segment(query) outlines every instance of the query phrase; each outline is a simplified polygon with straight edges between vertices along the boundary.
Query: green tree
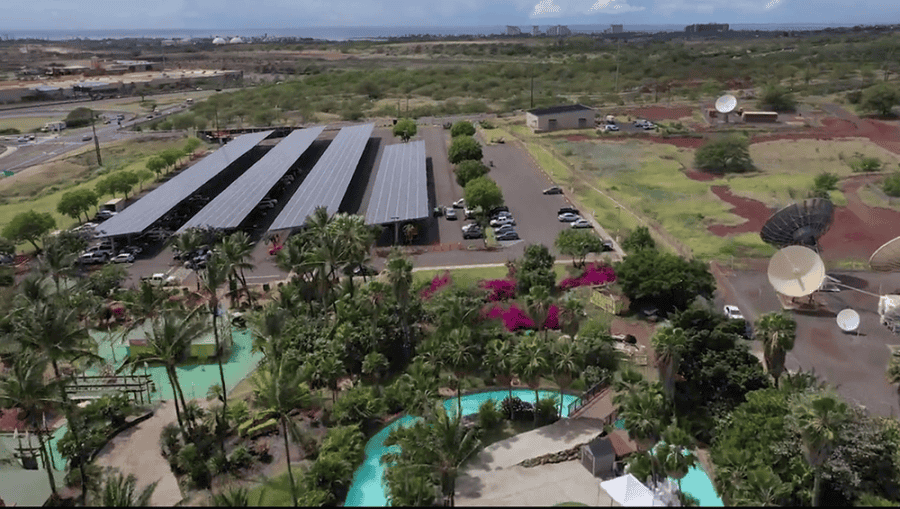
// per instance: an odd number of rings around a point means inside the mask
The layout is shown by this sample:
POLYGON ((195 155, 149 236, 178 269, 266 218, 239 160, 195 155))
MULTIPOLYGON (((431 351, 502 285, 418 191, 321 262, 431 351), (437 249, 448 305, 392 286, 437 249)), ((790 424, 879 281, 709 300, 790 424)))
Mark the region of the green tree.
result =
POLYGON ((200 147, 202 143, 198 138, 194 137, 189 137, 186 141, 183 147, 182 146, 182 151, 185 155, 189 155, 193 153, 196 149, 200 147))
POLYGON ((457 183, 462 187, 465 188, 467 183, 485 175, 489 172, 489 168, 483 164, 480 160, 465 160, 457 164, 455 169, 456 179, 457 183))
POLYGON ((102 507, 144 507, 149 506, 151 497, 157 486, 158 482, 153 482, 138 493, 136 488, 137 480, 133 474, 129 474, 127 477, 118 472, 108 472, 102 487, 96 495, 97 499, 93 502, 102 507))
POLYGON ((838 439, 838 432, 841 425, 847 420, 849 410, 846 404, 837 395, 827 392, 807 392, 794 395, 790 402, 789 422, 800 435, 804 453, 807 462, 814 471, 813 506, 818 508, 821 503, 821 485, 823 468, 832 452, 835 443, 838 439))
MULTIPOLYGON (((488 371, 499 384, 507 386, 509 393, 509 397, 511 400, 513 396, 512 389, 512 382, 515 377, 515 365, 512 358, 513 347, 512 343, 503 339, 495 339, 488 342, 485 352, 484 364, 488 371)), ((513 419, 512 413, 508 418, 513 419)), ((511 413, 513 408, 510 408, 511 413)))
POLYGON ((464 189, 464 195, 466 204, 471 208, 480 207, 482 211, 488 211, 504 203, 502 191, 495 181, 486 176, 484 176, 468 181, 464 189))
POLYGON ((783 87, 776 85, 770 85, 765 87, 759 99, 760 105, 764 108, 779 112, 792 111, 796 110, 796 101, 791 93, 783 87))
POLYGON ((719 173, 740 173, 753 170, 754 166, 749 154, 749 140, 742 136, 732 135, 708 141, 695 152, 695 167, 707 171, 719 173))
POLYGON ((158 156, 154 156, 147 160, 146 168, 156 174, 158 179, 163 169, 168 166, 166 162, 162 157, 158 156))
POLYGON ((179 159, 184 155, 179 149, 175 148, 171 148, 162 151, 158 156, 163 160, 167 168, 176 164, 179 159))
POLYGON ((715 280, 706 265, 699 260, 686 261, 674 254, 644 249, 633 253, 614 266, 617 279, 624 293, 632 302, 640 300, 651 300, 675 309, 684 309, 697 296, 711 296, 715 288, 715 280))
POLYGON ((602 251, 602 240, 591 231, 583 229, 574 229, 571 228, 560 231, 556 239, 555 244, 560 253, 573 257, 573 267, 584 267, 586 257, 589 253, 602 251))
POLYGON ((783 372, 787 352, 793 348, 796 335, 796 322, 789 316, 783 312, 773 313, 762 315, 756 323, 754 336, 764 344, 764 357, 767 371, 772 376, 777 388, 779 379, 783 372))
POLYGON ((86 221, 89 221, 88 211, 98 203, 98 197, 94 191, 86 188, 82 188, 64 193, 57 205, 57 211, 61 214, 69 216, 78 221, 80 215, 84 214, 86 221))
POLYGON ((684 330, 680 328, 668 326, 658 330, 651 339, 651 344, 654 350, 657 365, 665 394, 672 400, 674 397, 675 377, 678 373, 679 365, 687 340, 684 330))
POLYGON ((15 244, 6 238, 4 237, 0 237, 0 256, 11 256, 15 255, 15 244))
MULTIPOLYGON (((208 309, 211 316, 216 350, 217 363, 219 368, 222 393, 221 398, 223 405, 223 412, 227 412, 227 390, 222 361, 225 356, 225 352, 220 340, 217 320, 220 313, 218 294, 219 288, 223 286, 227 279, 227 268, 224 261, 218 255, 213 255, 207 262, 207 266, 205 270, 199 274, 202 282, 202 289, 209 294, 208 303, 208 309)), ((224 443, 222 449, 224 455, 224 443)))
POLYGON ((886 373, 887 378, 890 384, 897 386, 898 396, 900 396, 900 352, 894 350, 891 355, 886 373))
POLYGON ((887 177, 886 176, 882 184, 882 188, 885 193, 889 196, 896 197, 900 197, 900 172, 895 172, 887 177))
POLYGON ((900 103, 900 93, 895 86, 887 83, 879 83, 864 90, 860 104, 863 109, 882 116, 888 116, 892 114, 893 107, 900 103))
POLYGON ((452 125, 451 130, 451 137, 455 138, 459 136, 475 136, 476 130, 472 122, 465 120, 459 120, 452 125))
POLYGON ((814 197, 829 198, 829 192, 837 189, 837 184, 839 181, 839 177, 834 174, 823 172, 815 177, 811 194, 814 197))
POLYGON ((577 376, 583 369, 583 359, 579 347, 569 339, 559 338, 553 345, 551 358, 553 375, 555 381, 559 387, 559 393, 560 415, 563 415, 563 391, 569 388, 577 376))
POLYGON ((536 427, 538 418, 537 404, 540 400, 538 390, 543 376, 551 374, 548 348, 546 342, 537 338, 537 336, 530 336, 519 341, 513 352, 514 371, 518 374, 519 378, 527 384, 535 393, 535 402, 534 423, 536 427))
POLYGON ((253 306, 253 297, 244 274, 244 270, 252 270, 256 267, 252 262, 252 257, 253 245, 245 232, 238 231, 222 239, 216 249, 216 251, 224 260, 232 279, 240 282, 244 293, 247 299, 248 305, 253 306))
POLYGON ((465 160, 475 160, 480 161, 483 157, 481 145, 471 136, 458 136, 452 139, 451 145, 448 151, 448 157, 451 164, 458 164, 465 160))
POLYGON ((522 260, 518 265, 516 270, 517 286, 517 290, 519 294, 529 294, 532 286, 543 286, 552 290, 555 286, 555 273, 553 269, 555 258, 550 254, 549 250, 546 246, 537 244, 531 244, 526 246, 522 260))
POLYGON ((641 226, 633 230, 632 230, 624 240, 621 245, 622 248, 629 253, 632 253, 641 249, 647 248, 652 249, 656 249, 656 244, 649 231, 648 226, 641 226))
POLYGON ((399 119, 393 128, 393 135, 400 138, 403 142, 407 142, 417 134, 417 126, 415 120, 408 118, 402 118, 404 119, 399 119))
POLYGON ((134 173, 138 183, 140 184, 140 191, 144 190, 143 189, 143 183, 154 177, 154 173, 146 169, 142 169, 140 170, 136 170, 134 173))
POLYGON ((2 236, 18 244, 26 241, 32 244, 37 251, 41 251, 36 242, 56 226, 55 218, 48 212, 39 213, 33 210, 29 210, 15 215, 4 228, 2 234, 2 236))

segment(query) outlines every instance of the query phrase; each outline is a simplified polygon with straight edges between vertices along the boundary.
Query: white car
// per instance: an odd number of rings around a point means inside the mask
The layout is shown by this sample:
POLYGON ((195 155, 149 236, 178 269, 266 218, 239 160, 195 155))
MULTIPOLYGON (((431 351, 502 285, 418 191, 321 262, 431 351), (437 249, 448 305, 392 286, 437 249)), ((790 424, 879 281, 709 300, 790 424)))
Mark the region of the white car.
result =
POLYGON ((490 226, 495 227, 507 225, 516 225, 515 220, 511 217, 502 217, 500 218, 494 219, 490 221, 490 226))
POLYGON ((582 218, 575 221, 571 223, 571 227, 574 228, 593 228, 593 224, 589 221, 585 219, 582 218))
POLYGON ((481 227, 476 223, 470 223, 461 227, 461 230, 464 232, 474 229, 477 229, 481 227))
POLYGON ((465 202, 464 198, 462 198, 452 203, 453 208, 465 208, 465 202))
POLYGON ((453 208, 449 207, 448 206, 445 210, 445 216, 447 220, 454 220, 458 219, 456 212, 453 208))
POLYGON ((559 214, 558 219, 562 222, 573 222, 578 221, 582 217, 573 213, 568 212, 559 214))
POLYGON ((134 256, 132 253, 122 252, 115 256, 110 261, 114 263, 132 263, 134 260, 134 256))
POLYGON ((116 213, 118 212, 107 210, 101 210, 97 213, 96 217, 100 219, 108 219, 118 214, 116 213))
POLYGON ((617 125, 613 124, 609 124, 605 126, 605 130, 611 132, 615 131, 619 131, 619 127, 617 125))
POLYGON ((730 319, 739 319, 743 320, 744 318, 741 312, 737 306, 729 305, 724 305, 724 314, 730 319))

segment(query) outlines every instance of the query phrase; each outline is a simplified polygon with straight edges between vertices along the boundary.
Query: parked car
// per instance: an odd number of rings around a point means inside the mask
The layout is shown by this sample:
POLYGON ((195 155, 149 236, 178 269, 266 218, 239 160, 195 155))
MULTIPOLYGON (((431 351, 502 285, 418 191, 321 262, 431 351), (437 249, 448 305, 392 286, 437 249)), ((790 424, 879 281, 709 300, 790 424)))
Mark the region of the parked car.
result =
POLYGON ((724 314, 730 319, 739 319, 743 320, 744 318, 741 312, 737 306, 729 305, 724 305, 724 314))
POLYGON ((515 232, 515 227, 512 225, 505 225, 494 228, 494 231, 495 235, 512 231, 513 232, 515 232))
POLYGON ((156 273, 149 276, 145 276, 141 278, 141 281, 146 281, 152 284, 157 284, 162 285, 169 284, 173 284, 176 280, 174 276, 168 276, 164 273, 156 273))
POLYGON ((274 208, 277 202, 274 200, 263 200, 258 204, 256 208, 259 210, 265 210, 274 208))
POLYGON ((469 223, 467 224, 462 226, 461 229, 464 232, 473 229, 480 229, 480 226, 476 223, 469 223))
POLYGON ((653 123, 647 122, 641 127, 645 130, 650 130, 655 129, 656 126, 653 123))
POLYGON ((474 219, 476 215, 476 209, 474 208, 465 208, 464 211, 464 215, 466 219, 474 219))
POLYGON ((105 220, 117 215, 117 212, 103 209, 105 210, 101 210, 96 214, 96 218, 105 220))
POLYGON ((79 262, 87 264, 96 264, 105 263, 109 258, 109 254, 105 251, 96 251, 92 252, 84 253, 79 257, 79 262))
POLYGON ((553 186, 544 190, 543 189, 543 194, 546 195, 563 194, 563 193, 562 189, 558 186, 553 186))
POLYGON ((479 228, 474 228, 464 231, 462 235, 464 239, 474 239, 483 238, 483 231, 479 228))
POLYGON ((462 198, 452 203, 453 208, 465 208, 465 202, 464 198, 462 198))
POLYGON ((611 132, 615 131, 619 131, 619 127, 617 125, 613 124, 607 124, 604 128, 605 131, 611 132))
POLYGON ((127 247, 123 248, 121 252, 128 253, 130 253, 136 255, 142 252, 142 248, 138 246, 125 246, 127 247))
POLYGON ((433 216, 435 217, 439 217, 443 216, 444 208, 445 207, 439 206, 438 206, 434 208, 433 212, 433 216))
POLYGON ((571 227, 574 228, 593 228, 593 224, 589 221, 585 219, 582 218, 575 221, 571 223, 571 227))
POLYGON ((92 135, 85 135, 82 137, 82 141, 90 141, 93 139, 92 135))
POLYGON ((490 215, 493 216, 501 212, 509 212, 509 211, 508 207, 504 205, 505 206, 499 206, 494 208, 489 211, 490 215))
POLYGON ((496 240, 501 241, 516 240, 520 239, 518 235, 515 231, 511 231, 503 233, 496 235, 496 240))
POLYGON ((354 267, 352 271, 355 276, 375 276, 379 274, 378 270, 371 266, 365 265, 360 265, 355 267, 354 267))
POLYGON ((445 211, 445 215, 448 220, 457 220, 458 218, 455 209, 451 208, 452 207, 447 207, 445 211))
POLYGON ((495 227, 506 225, 517 225, 514 219, 510 217, 504 217, 496 219, 490 221, 490 226, 495 227))
POLYGON ((580 212, 579 210, 572 207, 563 207, 558 210, 558 214, 570 213, 578 215, 580 212))
POLYGON ((511 218, 513 217, 511 213, 507 211, 500 211, 495 214, 490 218, 492 219, 511 218))
POLYGON ((110 260, 111 262, 116 263, 134 263, 134 254, 126 252, 121 252, 110 260))
POLYGON ((562 222, 574 222, 582 218, 578 215, 570 212, 566 212, 558 215, 558 219, 562 222))
POLYGON ((612 241, 610 240, 605 240, 602 242, 603 250, 604 251, 614 251, 614 245, 612 241))

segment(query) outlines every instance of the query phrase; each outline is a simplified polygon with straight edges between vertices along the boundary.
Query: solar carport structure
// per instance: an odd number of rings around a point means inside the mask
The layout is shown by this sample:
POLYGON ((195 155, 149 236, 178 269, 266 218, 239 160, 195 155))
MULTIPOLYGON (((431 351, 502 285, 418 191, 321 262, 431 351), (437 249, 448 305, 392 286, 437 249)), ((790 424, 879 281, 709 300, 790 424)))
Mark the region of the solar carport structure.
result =
POLYGON ((225 229, 235 228, 251 213, 254 208, 298 160, 324 130, 324 126, 305 129, 295 130, 281 141, 264 156, 181 227, 176 234, 192 227, 203 227, 208 226, 225 229))
POLYGON ((270 130, 240 136, 235 139, 186 170, 177 175, 116 215, 100 224, 98 228, 101 237, 107 237, 141 233, 164 215, 207 183, 230 167, 236 161, 249 152, 259 143, 274 132, 270 130))
POLYGON ((373 129, 374 124, 366 124, 341 129, 301 185, 270 226, 269 231, 291 229, 303 226, 308 216, 318 207, 325 206, 329 215, 336 213, 345 195, 373 129))
POLYGON ((397 144, 385 147, 365 216, 366 224, 394 224, 395 242, 397 242, 400 222, 425 218, 429 217, 427 189, 425 141, 416 142, 397 144))

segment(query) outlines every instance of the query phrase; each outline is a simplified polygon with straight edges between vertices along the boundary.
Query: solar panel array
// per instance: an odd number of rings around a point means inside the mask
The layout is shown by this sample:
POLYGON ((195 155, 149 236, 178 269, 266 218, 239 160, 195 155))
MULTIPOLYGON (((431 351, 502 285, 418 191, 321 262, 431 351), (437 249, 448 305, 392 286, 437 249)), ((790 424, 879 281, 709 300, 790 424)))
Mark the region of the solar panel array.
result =
POLYGON ((429 216, 427 189, 425 141, 418 141, 409 143, 396 144, 385 147, 365 216, 367 224, 379 224, 425 218, 429 216))
POLYGON ((324 130, 324 126, 295 130, 281 141, 264 156, 181 227, 178 232, 194 227, 236 228, 251 212, 254 208, 298 160, 324 130))
POLYGON ((142 232, 173 208, 213 178, 222 172, 273 132, 273 130, 247 134, 238 137, 162 185, 116 215, 100 224, 98 228, 101 237, 139 233, 142 232))
POLYGON ((306 219, 317 207, 325 206, 329 215, 336 213, 341 203, 374 127, 372 123, 342 129, 329 146, 301 185, 269 228, 270 231, 299 227, 305 223, 306 219))

